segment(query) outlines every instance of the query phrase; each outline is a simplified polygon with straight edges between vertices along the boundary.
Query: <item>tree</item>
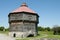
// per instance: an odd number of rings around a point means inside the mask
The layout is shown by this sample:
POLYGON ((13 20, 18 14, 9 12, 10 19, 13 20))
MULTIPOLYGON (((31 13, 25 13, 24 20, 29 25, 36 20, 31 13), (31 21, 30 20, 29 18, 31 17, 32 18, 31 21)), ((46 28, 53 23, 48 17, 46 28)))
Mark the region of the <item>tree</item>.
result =
POLYGON ((9 28, 5 28, 5 31, 9 31, 9 28))
POLYGON ((55 35, 59 34, 60 36, 60 26, 56 25, 53 27, 54 34, 53 32, 54 36, 55 35))
POLYGON ((45 30, 50 31, 51 30, 50 27, 46 27, 45 30))
POLYGON ((40 26, 38 27, 38 31, 44 31, 44 28, 40 26))
POLYGON ((5 29, 2 25, 0 28, 0 31, 3 31, 5 29))

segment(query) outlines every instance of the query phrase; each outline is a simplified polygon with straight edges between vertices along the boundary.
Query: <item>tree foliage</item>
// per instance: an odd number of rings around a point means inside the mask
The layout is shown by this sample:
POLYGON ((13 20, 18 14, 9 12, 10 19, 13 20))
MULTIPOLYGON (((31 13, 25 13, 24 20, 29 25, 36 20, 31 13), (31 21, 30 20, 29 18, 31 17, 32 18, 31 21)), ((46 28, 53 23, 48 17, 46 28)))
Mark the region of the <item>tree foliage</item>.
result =
POLYGON ((50 31, 52 29, 50 27, 46 27, 45 30, 50 31))
POLYGON ((53 32, 54 36, 55 35, 59 34, 60 36, 60 26, 56 25, 53 27, 54 34, 53 32))
POLYGON ((9 31, 9 28, 5 28, 5 31, 9 31))
POLYGON ((38 31, 44 31, 44 28, 40 26, 39 28, 38 26, 38 31))
POLYGON ((44 27, 46 28, 39 26, 38 29, 38 31, 50 31, 52 29, 49 27, 44 27))
POLYGON ((3 31, 5 29, 2 25, 0 28, 0 31, 3 31))

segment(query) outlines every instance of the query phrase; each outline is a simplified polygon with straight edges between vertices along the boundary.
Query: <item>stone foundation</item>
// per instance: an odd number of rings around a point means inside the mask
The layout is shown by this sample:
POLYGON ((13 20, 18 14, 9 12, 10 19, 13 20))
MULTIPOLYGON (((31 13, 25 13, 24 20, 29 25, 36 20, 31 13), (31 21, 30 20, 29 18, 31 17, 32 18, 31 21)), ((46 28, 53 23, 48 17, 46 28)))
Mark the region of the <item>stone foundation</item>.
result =
POLYGON ((14 34, 16 34, 16 37, 22 37, 22 34, 24 33, 20 32, 9 32, 9 36, 14 37, 14 34))
POLYGON ((14 37, 14 33, 15 35, 15 37, 19 37, 22 38, 26 37, 31 34, 33 34, 33 36, 36 36, 36 33, 35 32, 31 33, 27 32, 9 32, 9 36, 14 37))

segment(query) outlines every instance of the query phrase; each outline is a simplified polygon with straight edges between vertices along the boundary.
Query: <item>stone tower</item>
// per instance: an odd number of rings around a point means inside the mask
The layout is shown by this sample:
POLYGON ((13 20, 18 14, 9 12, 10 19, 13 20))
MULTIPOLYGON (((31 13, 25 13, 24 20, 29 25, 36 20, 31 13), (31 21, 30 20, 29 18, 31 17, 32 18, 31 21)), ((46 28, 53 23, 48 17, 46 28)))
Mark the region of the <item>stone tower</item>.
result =
POLYGON ((38 20, 39 17, 37 13, 33 11, 29 8, 28 7, 26 4, 27 3, 23 3, 20 7, 8 14, 10 15, 8 15, 9 21, 9 36, 16 37, 27 37, 31 35, 36 36, 38 34, 37 25, 39 21, 38 20))

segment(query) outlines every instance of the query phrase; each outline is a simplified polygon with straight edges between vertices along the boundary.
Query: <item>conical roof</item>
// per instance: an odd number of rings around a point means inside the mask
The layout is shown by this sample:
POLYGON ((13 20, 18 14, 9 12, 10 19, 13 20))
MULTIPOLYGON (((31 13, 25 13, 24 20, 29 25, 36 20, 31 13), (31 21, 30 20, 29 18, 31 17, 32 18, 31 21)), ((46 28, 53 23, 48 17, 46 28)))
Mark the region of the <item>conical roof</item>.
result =
POLYGON ((13 11, 12 12, 12 13, 17 12, 26 12, 35 13, 37 12, 35 12, 29 8, 28 7, 26 4, 27 3, 23 3, 21 6, 13 11))

